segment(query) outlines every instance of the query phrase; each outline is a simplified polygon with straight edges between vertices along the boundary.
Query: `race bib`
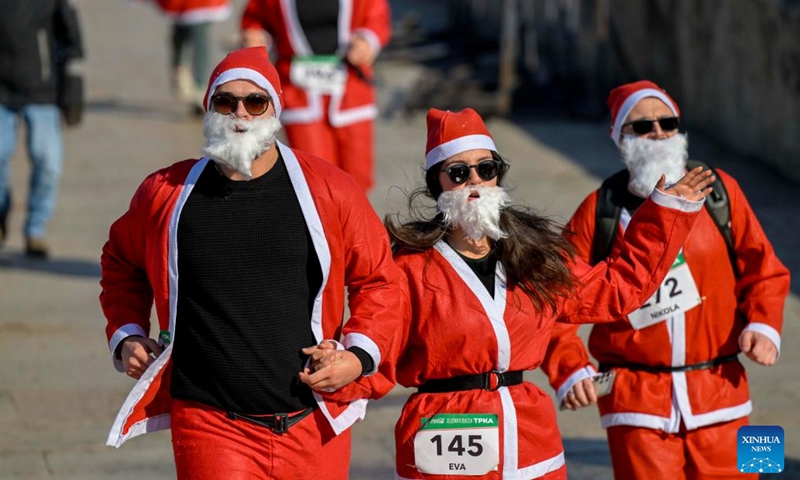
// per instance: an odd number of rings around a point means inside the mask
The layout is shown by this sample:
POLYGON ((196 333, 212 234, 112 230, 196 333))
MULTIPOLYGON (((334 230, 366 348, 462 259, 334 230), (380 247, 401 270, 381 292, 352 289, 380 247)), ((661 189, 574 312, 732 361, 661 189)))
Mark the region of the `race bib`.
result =
POLYGON ((499 427, 498 416, 494 414, 438 414, 431 418, 421 418, 422 425, 414 440, 415 460, 417 470, 422 473, 448 475, 479 476, 498 469, 499 463, 499 427))
POLYGON ((292 59, 290 70, 290 79, 293 84, 305 90, 326 95, 339 95, 343 93, 347 77, 346 67, 337 56, 325 55, 318 55, 314 56, 299 56, 292 59))
POLYGON ((670 271, 654 295, 636 311, 627 316, 633 328, 638 330, 660 322, 673 315, 690 310, 702 302, 695 283, 682 251, 676 259, 670 271))

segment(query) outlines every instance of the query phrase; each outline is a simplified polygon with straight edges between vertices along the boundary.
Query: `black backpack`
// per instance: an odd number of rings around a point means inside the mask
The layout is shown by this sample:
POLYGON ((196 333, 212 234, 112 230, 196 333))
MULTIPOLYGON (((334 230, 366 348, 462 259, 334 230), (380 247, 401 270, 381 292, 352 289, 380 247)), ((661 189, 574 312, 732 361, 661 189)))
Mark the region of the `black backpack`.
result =
MULTIPOLYGON (((633 212, 644 200, 630 193, 627 188, 629 177, 628 169, 623 169, 605 180, 599 188, 596 213, 596 223, 592 253, 592 265, 604 260, 610 253, 619 223, 623 206, 633 212)), ((731 212, 730 203, 726 188, 720 177, 714 169, 701 161, 689 160, 686 168, 690 170, 699 166, 712 171, 716 178, 712 185, 713 191, 706 199, 705 206, 718 228, 726 243, 728 254, 736 276, 738 277, 738 272, 731 228, 731 212)))

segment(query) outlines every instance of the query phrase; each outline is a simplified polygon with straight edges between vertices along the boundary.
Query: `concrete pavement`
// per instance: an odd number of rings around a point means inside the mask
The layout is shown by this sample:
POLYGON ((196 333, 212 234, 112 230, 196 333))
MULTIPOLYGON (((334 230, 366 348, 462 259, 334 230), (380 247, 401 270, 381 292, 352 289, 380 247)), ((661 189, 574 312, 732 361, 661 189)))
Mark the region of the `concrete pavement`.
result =
MULTIPOLYGON (((0 255, 0 467, 0 479, 174 479, 169 434, 162 432, 135 439, 119 450, 103 446, 110 424, 133 382, 113 370, 103 334, 104 320, 97 301, 99 273, 98 259, 110 225, 125 210, 135 188, 147 174, 174 161, 198 155, 203 123, 187 118, 169 95, 167 68, 168 23, 152 9, 99 0, 79 0, 87 50, 88 112, 81 128, 65 132, 66 156, 59 204, 49 232, 54 257, 48 262, 30 262, 22 256, 21 228, 28 171, 26 156, 19 150, 12 161, 15 206, 11 220, 10 239, 0 255)), ((531 118, 490 120, 489 127, 502 151, 513 162, 512 179, 517 199, 566 220, 586 193, 598 185, 598 177, 618 168, 604 125, 531 118)), ((378 183, 370 197, 379 213, 405 211, 405 194, 421 183, 425 128, 424 115, 394 116, 385 110, 417 79, 420 70, 400 63, 380 65, 380 101, 384 114, 377 127, 378 183)), ((786 456, 800 460, 800 421, 794 411, 800 397, 800 377, 795 373, 800 351, 792 344, 800 332, 800 302, 793 296, 787 311, 783 353, 779 365, 768 369, 749 365, 755 409, 752 424, 779 424, 786 430, 786 456)), ((795 230, 798 223, 797 187, 742 159, 733 157, 699 141, 704 160, 728 169, 738 176, 781 255, 797 273, 799 260, 795 230)), ((399 387, 384 399, 371 405, 366 421, 355 426, 351 479, 391 479, 393 475, 393 425, 408 391, 399 387)), ((558 414, 568 456, 571 479, 611 479, 604 437, 595 409, 558 414)), ((217 44, 223 45, 236 26, 230 21, 216 30, 217 44)), ((528 377, 550 392, 539 372, 528 377)), ((775 478, 800 478, 798 469, 775 478)))

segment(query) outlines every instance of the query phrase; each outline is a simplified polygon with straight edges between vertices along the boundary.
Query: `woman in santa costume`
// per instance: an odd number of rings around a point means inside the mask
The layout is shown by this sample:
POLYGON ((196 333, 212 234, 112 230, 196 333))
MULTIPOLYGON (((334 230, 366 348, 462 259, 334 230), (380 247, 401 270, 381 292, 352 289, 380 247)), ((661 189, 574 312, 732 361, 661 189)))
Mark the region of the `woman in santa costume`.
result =
POLYGON ((407 276, 412 312, 397 368, 398 383, 419 389, 406 403, 395 430, 397 479, 483 478, 488 479, 566 479, 566 465, 552 401, 536 386, 523 380, 523 371, 536 369, 541 362, 555 321, 582 323, 604 321, 635 309, 657 287, 678 251, 709 191, 710 174, 696 169, 666 191, 662 180, 632 221, 626 244, 609 263, 602 263, 593 268, 573 256, 572 250, 555 223, 526 209, 514 207, 502 185, 509 166, 501 157, 480 116, 469 108, 456 113, 431 109, 427 116, 426 194, 437 201, 437 215, 405 223, 385 221, 396 247, 396 261, 407 276))
MULTIPOLYGON (((658 294, 629 317, 618 316, 619 321, 593 326, 589 341, 589 351, 599 362, 599 370, 615 374, 611 391, 598 399, 591 378, 598 372, 574 326, 557 325, 543 367, 563 407, 574 409, 598 403, 602 427, 606 428, 616 479, 724 479, 749 477, 739 472, 736 447, 738 429, 747 425, 752 408, 745 369, 738 357, 740 350, 759 365, 774 365, 780 351, 784 304, 789 291, 789 270, 780 262, 738 183, 726 172, 715 169, 728 197, 730 247, 708 209, 703 209, 682 250, 658 294)), ((623 85, 611 91, 607 102, 612 114, 611 138, 619 148, 625 167, 620 188, 612 191, 613 206, 619 210, 619 223, 610 231, 612 253, 622 245, 632 213, 644 202, 646 185, 663 172, 671 182, 683 175, 688 165, 687 135, 678 132, 680 111, 674 99, 653 82, 644 80, 623 85)), ((567 225, 579 259, 593 261, 600 191, 594 191, 583 201, 567 225)))
POLYGON ((241 20, 245 46, 264 45, 274 49, 277 56, 276 65, 284 90, 285 109, 281 117, 291 147, 312 153, 331 162, 351 175, 366 192, 372 187, 374 166, 374 122, 377 112, 372 64, 383 46, 387 44, 391 36, 390 12, 387 0, 349 0, 333 1, 303 0, 250 0, 241 20))
POLYGON ((385 395, 394 385, 393 361, 398 351, 406 307, 403 276, 393 261, 387 233, 360 187, 345 173, 313 155, 288 148, 276 140, 282 103, 281 84, 264 47, 232 51, 216 68, 207 84, 204 158, 184 160, 151 174, 136 191, 127 212, 112 225, 102 256, 101 303, 107 322, 106 332, 115 367, 138 380, 118 414, 106 442, 115 447, 138 435, 171 427, 178 479, 347 479, 350 454, 350 425, 364 418, 367 400, 385 395), (338 359, 335 365, 308 367, 333 352, 338 359), (157 318, 157 339, 150 338, 152 305, 157 318), (345 288, 350 315, 344 324, 345 288))

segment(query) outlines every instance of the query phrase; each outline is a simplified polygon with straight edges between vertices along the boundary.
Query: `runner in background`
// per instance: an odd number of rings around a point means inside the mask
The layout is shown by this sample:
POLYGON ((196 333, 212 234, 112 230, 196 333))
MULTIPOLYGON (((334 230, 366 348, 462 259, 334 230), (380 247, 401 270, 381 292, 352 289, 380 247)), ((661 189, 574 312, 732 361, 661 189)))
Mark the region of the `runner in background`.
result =
POLYGON ((363 190, 367 191, 374 185, 374 119, 377 113, 372 65, 382 47, 389 42, 391 31, 389 6, 386 0, 347 0, 323 2, 312 0, 250 0, 241 19, 244 46, 264 45, 273 49, 276 56, 275 64, 281 78, 285 108, 281 117, 290 145, 330 161, 354 177, 363 190))
POLYGON ((226 20, 230 14, 229 0, 151 0, 157 3, 163 13, 173 21, 170 42, 170 59, 171 87, 174 95, 189 108, 194 115, 202 117, 205 113, 203 98, 207 81, 214 64, 211 41, 211 24, 226 20))

